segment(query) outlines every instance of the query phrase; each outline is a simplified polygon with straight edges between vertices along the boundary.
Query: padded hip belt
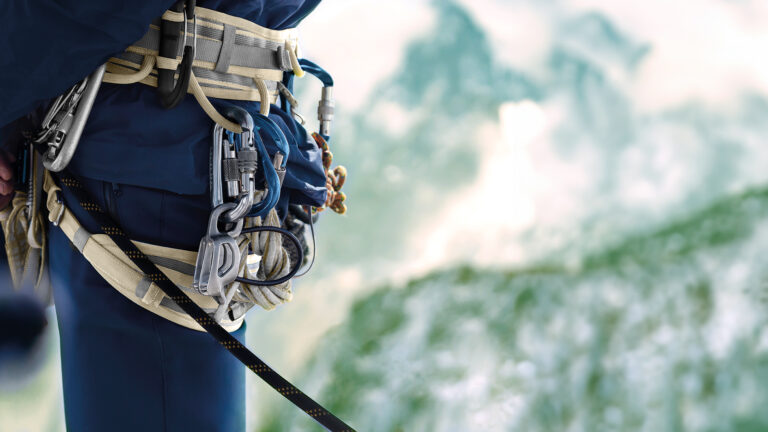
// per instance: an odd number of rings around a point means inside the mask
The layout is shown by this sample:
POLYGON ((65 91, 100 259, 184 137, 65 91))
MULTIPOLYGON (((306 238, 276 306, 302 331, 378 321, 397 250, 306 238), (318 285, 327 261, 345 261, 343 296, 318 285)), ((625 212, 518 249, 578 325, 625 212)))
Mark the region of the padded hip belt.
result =
MULTIPOLYGON (((291 71, 299 76, 303 75, 297 56, 297 38, 295 29, 273 30, 265 28, 246 20, 208 9, 197 7, 194 19, 186 19, 185 14, 167 11, 161 19, 185 23, 184 40, 195 44, 195 57, 192 64, 193 78, 189 91, 200 100, 200 96, 237 100, 258 101, 264 106, 277 101, 278 93, 278 82, 282 81, 284 73, 291 71)), ((160 38, 160 18, 150 26, 149 31, 138 41, 124 52, 109 60, 104 81, 117 84, 128 84, 138 82, 155 87, 158 85, 158 68, 176 70, 182 59, 183 43, 179 48, 176 58, 163 57, 159 55, 160 38)), ((231 130, 235 130, 219 118, 213 119, 231 130)), ((267 109, 262 108, 262 114, 267 114, 267 109)))

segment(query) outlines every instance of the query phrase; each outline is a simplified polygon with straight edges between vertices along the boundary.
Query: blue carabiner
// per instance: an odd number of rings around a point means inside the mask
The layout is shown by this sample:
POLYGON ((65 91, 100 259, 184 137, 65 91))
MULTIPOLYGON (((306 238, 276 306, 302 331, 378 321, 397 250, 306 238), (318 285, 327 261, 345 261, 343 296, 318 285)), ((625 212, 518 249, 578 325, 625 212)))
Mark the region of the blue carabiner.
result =
POLYGON ((283 160, 281 166, 284 168, 287 162, 287 160, 290 154, 290 148, 286 137, 282 130, 278 127, 276 123, 267 117, 261 114, 256 114, 253 118, 256 128, 263 130, 274 140, 279 150, 283 155, 283 160))
POLYGON ((333 120, 335 104, 333 100, 333 90, 334 82, 332 76, 320 66, 306 59, 300 59, 299 62, 304 71, 309 73, 321 81, 323 85, 320 102, 318 106, 318 118, 320 122, 318 133, 328 142, 330 142, 331 124, 333 120))
MULTIPOLYGON (((254 138, 261 162, 262 169, 265 174, 265 180, 267 184, 267 196, 259 203, 254 206, 248 216, 255 217, 264 215, 272 208, 277 205, 280 197, 281 179, 277 173, 276 168, 273 164, 259 133, 255 133, 254 138)), ((282 159, 279 166, 282 173, 286 169, 288 158, 290 154, 290 149, 287 138, 281 129, 272 120, 265 116, 260 114, 255 114, 253 117, 255 130, 265 132, 275 143, 278 148, 278 153, 282 153, 282 159)))
POLYGON ((270 157, 267 151, 263 141, 258 133, 254 133, 254 140, 256 149, 259 155, 259 159, 260 163, 267 187, 266 196, 259 202, 255 204, 247 215, 250 217, 265 217, 269 211, 276 206, 280 196, 280 182, 279 177, 273 165, 270 157))
POLYGON ((321 67, 315 63, 306 59, 300 59, 299 62, 300 65, 304 71, 309 73, 319 79, 325 87, 334 87, 334 82, 332 76, 326 71, 321 67))

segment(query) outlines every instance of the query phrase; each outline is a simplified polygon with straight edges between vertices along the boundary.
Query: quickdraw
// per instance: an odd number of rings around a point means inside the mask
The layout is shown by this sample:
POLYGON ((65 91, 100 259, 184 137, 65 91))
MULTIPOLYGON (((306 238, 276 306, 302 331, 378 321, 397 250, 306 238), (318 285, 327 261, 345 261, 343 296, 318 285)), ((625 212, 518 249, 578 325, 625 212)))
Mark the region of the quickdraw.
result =
MULTIPOLYGON (((334 117, 335 105, 333 94, 334 81, 331 75, 320 66, 306 59, 301 59, 299 62, 303 70, 316 77, 323 85, 317 111, 319 126, 319 132, 312 134, 313 139, 322 152, 322 159, 324 171, 326 178, 326 201, 323 206, 312 208, 312 213, 316 214, 328 208, 339 214, 344 214, 348 211, 345 202, 347 197, 341 190, 346 180, 347 170, 343 165, 332 168, 333 156, 329 146, 331 135, 331 128, 334 117)), ((284 95, 286 103, 290 105, 291 113, 304 125, 304 118, 297 113, 298 108, 297 103, 292 97, 286 97, 291 93, 285 85, 280 88, 284 95)))

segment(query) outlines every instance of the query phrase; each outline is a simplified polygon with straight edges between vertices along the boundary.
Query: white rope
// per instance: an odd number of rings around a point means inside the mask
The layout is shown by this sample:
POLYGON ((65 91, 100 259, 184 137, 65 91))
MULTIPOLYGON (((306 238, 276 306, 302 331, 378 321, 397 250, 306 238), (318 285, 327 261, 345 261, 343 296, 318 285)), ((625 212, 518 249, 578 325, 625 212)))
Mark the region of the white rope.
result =
MULTIPOLYGON (((259 268, 255 275, 255 279, 265 281, 278 279, 288 274, 291 269, 291 262, 287 251, 283 246, 282 234, 274 232, 250 233, 240 242, 241 250, 246 251, 249 245, 254 253, 261 256, 259 268)), ((254 303, 266 310, 271 310, 281 304, 291 301, 293 297, 290 280, 278 285, 264 286, 256 286, 241 284, 239 289, 241 296, 235 296, 235 300, 254 303)), ((245 226, 247 228, 266 226, 280 227, 280 221, 275 209, 271 209, 264 222, 261 218, 247 218, 245 226)), ((241 275, 249 276, 246 262, 247 256, 244 252, 241 264, 241 275)))

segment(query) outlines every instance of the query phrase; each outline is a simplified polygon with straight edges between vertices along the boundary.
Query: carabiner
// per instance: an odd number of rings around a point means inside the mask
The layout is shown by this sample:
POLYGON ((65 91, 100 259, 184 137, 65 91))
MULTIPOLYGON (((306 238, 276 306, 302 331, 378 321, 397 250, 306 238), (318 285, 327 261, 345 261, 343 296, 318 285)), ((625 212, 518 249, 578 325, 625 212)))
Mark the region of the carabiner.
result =
POLYGON ((335 104, 333 97, 333 89, 334 83, 330 74, 321 67, 313 62, 302 58, 299 62, 303 70, 318 78, 322 82, 323 86, 321 94, 321 98, 318 104, 318 108, 319 132, 327 142, 330 140, 331 126, 334 116, 335 104))
POLYGON ((224 138, 229 133, 217 124, 214 129, 211 169, 211 194, 213 208, 220 205, 226 201, 225 189, 229 198, 237 198, 236 206, 225 213, 223 218, 231 223, 248 215, 252 217, 263 216, 278 203, 281 184, 281 175, 285 170, 285 158, 282 153, 289 147, 283 134, 272 121, 257 113, 258 122, 266 126, 266 130, 270 135, 281 134, 274 138, 281 150, 272 162, 254 123, 254 117, 244 109, 233 105, 226 105, 221 111, 224 116, 241 126, 243 132, 232 138, 224 138), (257 189, 255 175, 259 165, 265 179, 265 197, 260 201, 254 204, 257 189))
POLYGON ((47 145, 43 155, 43 164, 48 171, 59 172, 65 169, 74 155, 86 123, 88 119, 106 69, 106 63, 97 69, 88 77, 78 84, 62 99, 58 99, 47 115, 43 125, 45 142, 39 143, 47 145))
POLYGON ((182 61, 178 68, 174 69, 162 68, 158 65, 158 89, 162 105, 169 110, 179 104, 188 91, 192 70, 192 66, 195 56, 197 36, 196 16, 195 14, 196 0, 179 0, 170 8, 169 12, 183 13, 184 19, 183 25, 179 22, 163 18, 160 27, 160 37, 159 58, 171 59, 175 61, 179 52, 180 32, 184 32, 182 61), (188 29, 188 21, 191 15, 193 22, 194 41, 191 46, 186 44, 188 29), (174 83, 176 73, 180 74, 178 80, 174 83))

